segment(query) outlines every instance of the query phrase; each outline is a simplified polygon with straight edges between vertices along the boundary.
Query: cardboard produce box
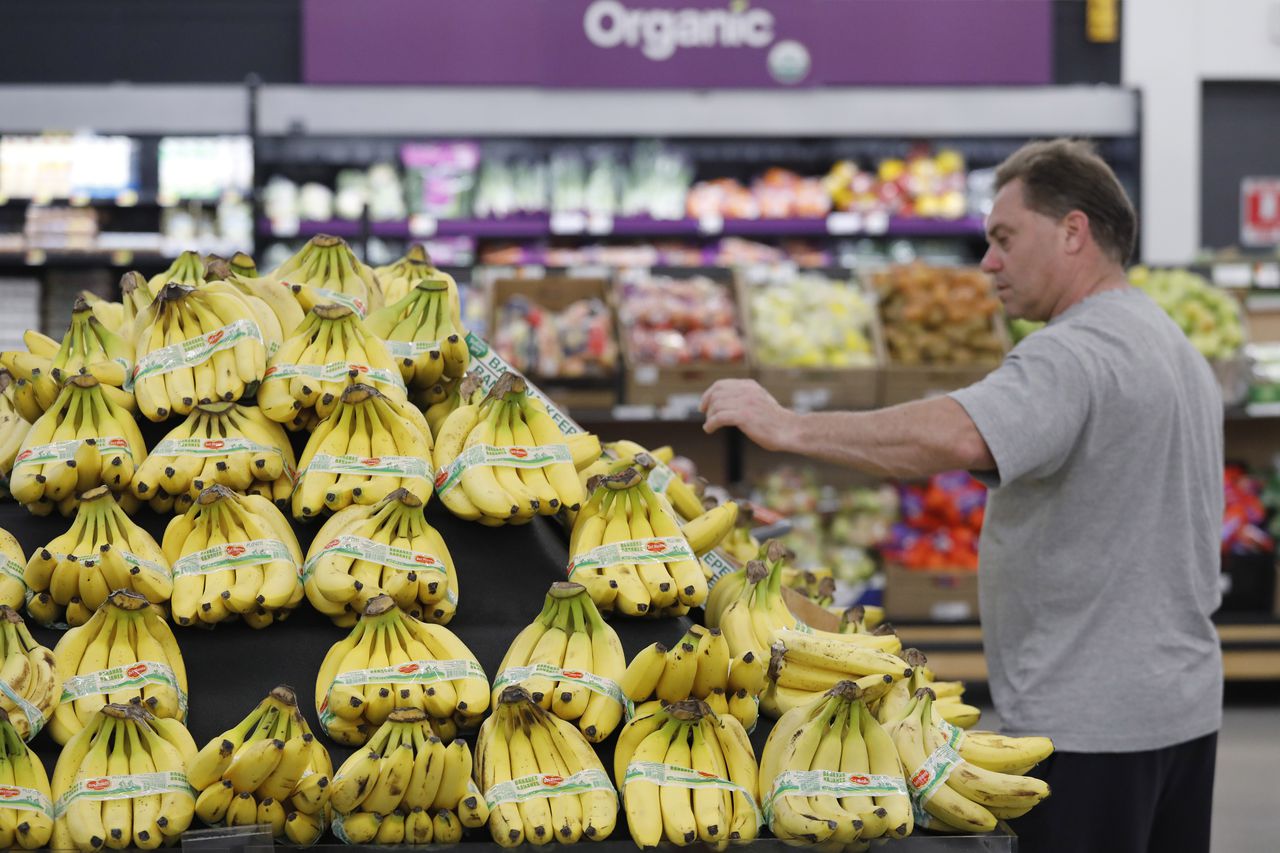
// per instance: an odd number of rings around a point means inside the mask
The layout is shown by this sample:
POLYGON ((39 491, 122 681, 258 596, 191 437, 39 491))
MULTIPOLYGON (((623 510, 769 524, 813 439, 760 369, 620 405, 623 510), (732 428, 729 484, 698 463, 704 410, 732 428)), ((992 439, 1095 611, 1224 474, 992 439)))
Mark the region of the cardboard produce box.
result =
MULTIPOLYGON (((693 413, 703 392, 717 380, 728 378, 746 378, 751 375, 742 328, 742 314, 735 298, 731 272, 727 270, 687 271, 655 277, 680 281, 698 278, 709 280, 720 287, 720 308, 732 315, 732 328, 736 335, 726 334, 730 341, 742 349, 741 357, 734 360, 695 359, 671 363, 654 362, 650 354, 639 350, 628 323, 628 318, 635 318, 633 325, 648 330, 652 328, 640 321, 666 311, 666 306, 655 306, 651 313, 642 305, 634 304, 634 294, 628 294, 652 275, 646 270, 629 270, 621 272, 614 286, 613 296, 625 368, 624 401, 630 405, 652 405, 673 415, 693 413)), ((685 318, 671 316, 673 341, 675 329, 687 322, 712 319, 698 316, 700 311, 711 309, 692 301, 683 308, 689 313, 685 318)), ((645 332, 649 335, 663 334, 663 329, 645 332)))
POLYGON ((887 619, 931 621, 972 621, 978 619, 979 613, 977 572, 973 570, 917 570, 890 563, 885 568, 884 605, 887 619))
POLYGON ((570 411, 589 409, 611 409, 618 401, 622 362, 618 342, 617 327, 609 296, 609 283, 607 279, 552 276, 543 278, 500 278, 493 281, 489 315, 490 341, 495 342, 498 320, 503 306, 514 296, 523 296, 540 307, 552 312, 561 312, 577 301, 595 298, 600 300, 609 313, 606 345, 619 353, 614 370, 605 371, 588 371, 580 375, 545 375, 530 371, 529 378, 559 406, 570 411))
POLYGON ((873 409, 879 404, 880 384, 880 370, 885 361, 885 352, 874 292, 861 288, 872 309, 867 331, 872 348, 873 364, 856 367, 790 367, 765 364, 761 358, 760 331, 752 320, 750 296, 752 288, 763 286, 770 272, 754 268, 740 270, 736 278, 738 301, 741 308, 753 375, 782 405, 802 411, 830 409, 873 409))

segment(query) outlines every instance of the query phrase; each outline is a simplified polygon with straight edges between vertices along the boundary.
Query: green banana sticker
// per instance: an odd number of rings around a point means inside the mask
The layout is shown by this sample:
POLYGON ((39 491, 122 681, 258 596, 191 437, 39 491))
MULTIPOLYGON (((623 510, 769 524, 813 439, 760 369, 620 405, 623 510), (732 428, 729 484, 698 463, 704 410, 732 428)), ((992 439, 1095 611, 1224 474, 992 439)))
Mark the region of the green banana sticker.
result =
POLYGON ((326 543, 318 552, 307 559, 302 568, 302 575, 304 583, 313 575, 320 560, 335 554, 369 562, 407 572, 435 572, 447 576, 447 567, 443 560, 431 554, 388 545, 355 535, 344 534, 326 543))
POLYGON ((935 727, 944 734, 947 740, 947 745, 953 749, 958 749, 965 736, 964 730, 951 724, 945 720, 940 718, 934 721, 935 727))
POLYGON ((283 542, 267 539, 259 539, 213 546, 179 559, 173 566, 173 578, 186 576, 205 575, 232 569, 241 566, 254 566, 282 560, 294 566, 293 557, 283 542))
POLYGON ((861 774, 851 774, 828 770, 784 771, 774 779, 773 785, 764 805, 765 820, 772 826, 774 802, 781 796, 828 796, 832 797, 871 796, 881 797, 895 795, 908 796, 905 780, 900 776, 861 774))
POLYGON ((570 579, 577 571, 599 569, 609 566, 623 564, 678 562, 687 559, 697 559, 684 537, 656 537, 642 540, 627 540, 600 546, 576 557, 570 564, 569 571, 570 579))
POLYGON ((756 825, 761 826, 762 816, 754 797, 748 790, 731 781, 703 771, 655 762, 632 762, 626 769, 623 782, 623 792, 624 799, 626 786, 633 781, 642 780, 651 782, 661 787, 668 786, 692 789, 711 788, 740 793, 751 805, 756 817, 756 825))
POLYGON ((909 793, 914 801, 922 805, 929 800, 936 791, 946 780, 962 759, 950 746, 943 745, 927 757, 923 765, 908 776, 909 793))
POLYGON ((173 792, 186 793, 194 799, 196 795, 184 773, 174 771, 94 777, 80 780, 59 798, 52 811, 55 819, 64 815, 71 804, 79 799, 104 800, 131 799, 153 795, 161 795, 173 792))
POLYGON ((533 799, 574 796, 593 791, 609 791, 617 794, 605 771, 595 768, 588 768, 566 777, 550 774, 532 774, 495 784, 483 796, 490 810, 502 804, 526 802, 533 799))
POLYGON ((241 319, 220 328, 210 333, 153 351, 137 361, 125 390, 131 390, 136 383, 152 376, 164 374, 181 368, 194 366, 208 360, 216 353, 230 348, 245 340, 256 340, 266 346, 259 326, 250 319, 241 319))

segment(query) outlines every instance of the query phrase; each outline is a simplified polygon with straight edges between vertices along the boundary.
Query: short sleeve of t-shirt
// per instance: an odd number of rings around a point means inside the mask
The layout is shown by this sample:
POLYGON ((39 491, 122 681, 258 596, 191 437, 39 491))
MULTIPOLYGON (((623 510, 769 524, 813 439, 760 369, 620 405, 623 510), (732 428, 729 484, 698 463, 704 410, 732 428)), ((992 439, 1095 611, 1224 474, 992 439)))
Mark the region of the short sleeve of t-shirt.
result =
POLYGON ((1087 418, 1090 405, 1089 385, 1084 368, 1077 357, 1050 335, 1042 332, 1025 340, 1007 356, 1001 366, 978 383, 950 394, 967 412, 983 437, 997 465, 997 474, 979 477, 992 486, 1005 485, 1025 477, 1042 478, 1052 475, 1064 464, 1078 440, 1087 418))

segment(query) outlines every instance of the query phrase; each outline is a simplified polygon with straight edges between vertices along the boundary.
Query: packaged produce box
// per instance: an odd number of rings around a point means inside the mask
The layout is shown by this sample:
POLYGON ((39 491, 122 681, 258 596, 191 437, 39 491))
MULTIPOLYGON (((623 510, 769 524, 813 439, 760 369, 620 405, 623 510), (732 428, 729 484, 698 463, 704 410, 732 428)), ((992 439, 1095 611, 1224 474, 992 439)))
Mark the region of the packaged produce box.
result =
POLYGON ((977 570, 908 569, 890 562, 885 567, 884 605, 887 619, 896 620, 949 621, 973 621, 979 617, 977 570))
POLYGON ((801 410, 874 408, 879 402, 880 368, 886 358, 874 294, 844 272, 830 277, 820 272, 799 272, 792 268, 748 267, 739 269, 736 279, 739 304, 742 308, 753 376, 785 406, 801 410))
POLYGON ((888 268, 870 274, 870 282, 879 299, 879 313, 886 357, 881 375, 880 404, 887 406, 929 397, 975 383, 997 366, 1011 345, 1000 305, 985 274, 973 268, 934 267, 918 264, 888 268))
POLYGON ((621 367, 616 328, 606 279, 556 276, 540 278, 501 278, 493 280, 489 318, 490 340, 496 352, 524 373, 559 406, 568 410, 609 409, 617 403, 621 367))
POLYGON ((624 397, 626 404, 649 405, 670 411, 692 413, 705 389, 719 379, 750 377, 741 314, 736 299, 730 270, 684 271, 670 275, 658 275, 646 270, 621 270, 613 291, 626 370, 624 397))

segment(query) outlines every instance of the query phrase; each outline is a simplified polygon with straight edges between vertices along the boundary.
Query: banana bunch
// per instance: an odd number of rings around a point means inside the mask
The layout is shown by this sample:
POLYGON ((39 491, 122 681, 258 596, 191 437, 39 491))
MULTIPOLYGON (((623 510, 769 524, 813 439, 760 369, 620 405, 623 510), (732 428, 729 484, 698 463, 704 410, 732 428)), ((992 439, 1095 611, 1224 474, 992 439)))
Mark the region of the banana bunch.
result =
POLYGON ((793 590, 821 607, 827 607, 832 603, 836 588, 832 570, 828 568, 816 568, 812 570, 804 570, 792 567, 784 567, 782 574, 781 583, 783 587, 793 590))
POLYGON ((751 533, 755 513, 754 508, 749 502, 739 502, 739 512, 733 529, 723 541, 720 546, 726 553, 740 564, 744 564, 759 556, 761 544, 751 533))
POLYGON ((21 410, 27 420, 32 421, 53 405, 63 385, 73 376, 90 371, 112 389, 112 400, 123 408, 133 410, 132 395, 122 390, 133 362, 134 354, 132 344, 106 327, 96 316, 83 298, 77 298, 73 307, 71 323, 61 343, 32 329, 24 333, 24 340, 30 352, 8 351, 0 353, 0 364, 18 380, 25 380, 30 385, 21 390, 21 410))
POLYGON ((140 314, 144 313, 153 299, 147 280, 140 272, 128 271, 122 277, 119 284, 121 295, 121 302, 108 301, 89 291, 82 291, 79 295, 89 306, 95 317, 104 327, 132 345, 135 319, 140 314))
POLYGON ((88 622, 65 633, 54 648, 58 672, 64 679, 62 697, 48 725, 54 740, 65 745, 91 724, 107 703, 127 703, 139 697, 142 707, 157 717, 185 721, 187 704, 187 680, 184 662, 173 633, 160 614, 141 595, 121 590, 113 592, 88 622))
POLYGON ((616 632, 606 624, 583 586, 569 582, 555 582, 545 598, 543 610, 535 620, 518 634, 503 658, 493 685, 494 703, 506 686, 514 684, 523 688, 538 705, 561 719, 574 723, 590 742, 599 743, 609 736, 622 720, 626 698, 620 685, 626 669, 625 655, 616 632))
POLYGON ((847 680, 785 713, 772 729, 760 756, 759 787, 772 833, 784 841, 821 845, 831 841, 833 850, 879 837, 905 838, 914 828, 913 812, 894 741, 869 712, 858 687, 847 680))
POLYGON ((313 607, 343 627, 351 627, 372 598, 388 594, 403 611, 417 619, 446 625, 456 612, 459 589, 457 573, 449 551, 440 534, 425 519, 425 503, 408 489, 397 489, 375 506, 353 505, 328 518, 314 538, 302 569, 306 594, 313 607))
POLYGON ((16 457, 30 429, 32 421, 27 420, 20 409, 16 397, 16 383, 7 369, 0 368, 0 478, 7 482, 15 462, 16 457))
POLYGON ((717 716, 731 714, 750 732, 758 719, 758 696, 765 686, 766 662, 750 651, 736 659, 731 656, 726 638, 720 630, 693 625, 677 644, 669 649, 661 643, 655 643, 641 650, 628 666, 621 682, 623 691, 632 702, 641 703, 654 699, 669 704, 692 698, 704 701, 717 716))
POLYGON ((0 527, 0 604, 19 609, 26 603, 29 593, 25 579, 26 558, 21 545, 13 535, 0 527))
POLYGON ((185 773, 197 750, 189 733, 179 722, 155 718, 139 705, 113 703, 100 708, 65 746, 55 767, 51 787, 55 802, 55 818, 50 849, 88 853, 104 849, 154 849, 175 844, 192 823, 195 799, 185 773))
POLYGON ((302 600, 304 595, 299 573, 302 560, 301 548, 287 519, 268 499, 255 495, 240 495, 224 486, 214 485, 205 489, 186 512, 173 518, 167 525, 161 548, 173 571, 172 617, 178 625, 210 625, 240 617, 252 628, 260 628, 285 619, 302 600))
POLYGON ((114 590, 133 591, 156 605, 168 601, 173 591, 172 569, 169 561, 149 533, 133 523, 106 487, 100 486, 83 494, 70 529, 33 553, 25 566, 23 578, 33 596, 27 604, 28 612, 39 624, 50 627, 63 623, 72 627, 88 623, 114 590))
POLYGON ((136 497, 147 502, 157 512, 185 512, 203 489, 216 484, 225 486, 243 494, 259 494, 286 510, 293 488, 293 474, 297 464, 288 435, 280 424, 266 418, 258 407, 233 403, 218 402, 196 405, 185 420, 166 435, 135 471, 131 481, 131 490, 136 497))
POLYGON ((826 608, 840 617, 839 632, 844 633, 874 633, 885 621, 885 612, 882 606, 857 604, 846 608, 834 608, 830 607, 826 608))
POLYGON ((562 508, 576 511, 585 499, 569 442, 541 402, 528 393, 524 378, 508 373, 500 377, 481 404, 459 406, 441 424, 434 459, 438 473, 435 487, 443 503, 457 516, 495 526, 526 523, 536 515, 554 515, 562 508))
POLYGON ((389 305, 399 301, 409 294, 413 287, 424 279, 437 279, 445 281, 449 285, 450 299, 450 311, 454 317, 456 326, 461 329, 461 308, 457 284, 451 275, 435 267, 425 247, 421 244, 412 244, 405 255, 388 265, 373 268, 381 287, 385 303, 389 305))
POLYGON ((206 264, 200 253, 190 250, 182 252, 169 267, 147 280, 147 287, 153 297, 157 296, 167 284, 174 283, 190 286, 199 286, 206 283, 206 264))
POLYGON ((882 724, 889 724, 903 718, 913 706, 913 698, 921 688, 929 688, 934 695, 933 713, 948 724, 967 730, 978 723, 981 713, 981 709, 963 702, 964 684, 958 681, 938 681, 928 667, 925 655, 917 649, 906 649, 900 655, 912 667, 910 676, 895 682, 876 706, 877 717, 882 724))
MULTIPOLYGON (((618 440, 603 444, 601 455, 595 463, 580 470, 580 477, 585 486, 593 476, 615 473, 627 467, 640 467, 649 481, 650 488, 663 497, 681 520, 691 520, 702 515, 705 511, 701 496, 695 488, 687 483, 672 469, 666 465, 675 457, 671 446, 664 446, 650 451, 634 441, 618 440)), ((705 481, 700 481, 700 486, 705 485, 705 481)))
POLYGON ((326 510, 337 512, 353 504, 374 505, 400 487, 421 494, 430 486, 433 474, 430 463, 432 439, 423 414, 411 405, 386 396, 371 386, 356 383, 343 389, 337 407, 312 433, 299 462, 300 474, 292 496, 292 513, 296 519, 316 518, 326 510))
POLYGON ((628 467, 617 473, 598 478, 591 496, 575 519, 569 543, 570 578, 586 586, 597 606, 604 611, 615 611, 628 616, 684 615, 689 609, 706 603, 707 583, 695 551, 670 512, 637 469, 628 467))
POLYGON ((381 288, 372 268, 361 262, 342 238, 327 235, 316 235, 295 254, 270 273, 255 281, 266 287, 285 287, 293 293, 303 311, 307 311, 319 304, 337 303, 345 305, 364 317, 371 311, 382 307, 383 301, 381 288))
POLYGON ((460 379, 447 382, 444 399, 424 408, 424 413, 433 437, 438 440, 441 426, 453 411, 465 404, 473 404, 478 405, 483 401, 485 394, 480 377, 477 373, 468 373, 460 379))
POLYGON ((389 595, 374 596, 350 635, 330 648, 321 665, 316 684, 316 705, 322 727, 331 738, 350 747, 364 744, 395 708, 424 710, 441 736, 451 741, 459 728, 474 728, 490 705, 489 683, 475 655, 448 628, 419 621, 403 613, 389 595))
POLYGON ((750 841, 757 836, 761 820, 758 802, 758 768, 753 748, 742 725, 731 715, 716 715, 699 700, 686 700, 635 716, 623 729, 615 746, 614 771, 633 840, 642 849, 657 847, 664 839, 674 846, 689 846, 700 842, 720 851, 731 842, 750 841))
POLYGON ((193 812, 208 826, 270 825, 274 838, 305 847, 315 843, 325 829, 332 812, 328 807, 333 769, 327 750, 313 734, 298 707, 296 693, 287 686, 278 686, 240 722, 205 745, 188 763, 187 778, 197 794, 193 812))
POLYGON ((456 285, 444 278, 425 278, 415 283, 406 295, 370 315, 367 322, 369 331, 386 341, 387 348, 397 360, 403 380, 416 390, 425 390, 449 380, 458 380, 465 374, 470 361, 470 352, 466 343, 467 331, 461 324, 456 285))
POLYGON ((48 776, 40 758, 27 746, 17 729, 0 713, 0 790, 4 790, 4 797, 0 801, 0 846, 7 850, 18 849, 30 850, 47 848, 53 832, 53 816, 52 793, 48 776))
POLYGON ((474 776, 489 806, 489 828, 494 841, 502 847, 516 847, 524 841, 537 845, 555 842, 568 845, 585 837, 596 842, 608 838, 616 825, 618 808, 616 791, 595 752, 575 726, 544 710, 521 686, 506 687, 496 703, 494 714, 485 720, 478 733, 474 776))
MULTIPOLYGON (((973 762, 960 751, 968 737, 964 732, 938 723, 932 714, 933 692, 923 687, 912 698, 912 705, 905 717, 887 727, 892 736, 914 801, 929 817, 920 824, 925 828, 946 832, 991 832, 998 820, 1019 818, 1050 794, 1048 785, 1037 778, 989 769, 973 762)), ((1021 767, 1032 766, 1052 751, 1052 743, 1042 738, 1023 738, 1015 751, 1021 752, 1021 767)), ((983 755, 993 752, 998 761, 1005 751, 987 749, 983 755)), ((971 756, 982 749, 980 745, 969 750, 971 756)))
POLYGON ((351 755, 334 776, 330 798, 335 812, 334 831, 340 840, 352 844, 453 844, 461 840, 462 829, 483 827, 489 819, 489 807, 472 781, 473 757, 465 741, 456 738, 447 747, 432 731, 427 715, 417 709, 394 709, 365 746, 351 755))
POLYGON ((137 505, 129 490, 136 466, 144 462, 147 454, 144 441, 132 415, 114 403, 106 392, 109 387, 88 374, 78 374, 67 382, 50 408, 32 424, 15 459, 9 487, 15 499, 35 514, 46 515, 56 506, 61 514, 69 516, 78 504, 79 494, 104 484, 132 510, 137 505))
POLYGON ((288 338, 301 323, 305 313, 291 289, 272 284, 268 280, 258 278, 256 265, 251 257, 244 253, 237 253, 229 260, 212 255, 205 257, 205 280, 210 281, 224 281, 246 296, 251 296, 262 300, 274 313, 284 338, 288 338))
POLYGON ((241 399, 262 380, 266 367, 268 345, 280 343, 282 335, 274 313, 259 299, 242 294, 223 281, 195 287, 175 283, 165 285, 145 311, 134 319, 134 340, 137 358, 133 371, 134 391, 139 411, 152 421, 162 421, 174 414, 188 415, 197 403, 230 402, 241 399))
MULTIPOLYGON (((29 741, 48 721, 61 697, 62 679, 57 671, 55 653, 40 644, 33 638, 18 612, 11 607, 0 605, 0 679, 8 688, 0 697, 0 711, 7 715, 5 726, 15 728, 23 741, 29 741)), ((4 838, 2 813, 0 815, 0 839, 4 838)), ((7 784, 0 775, 0 785, 7 784)))
POLYGON ((382 341, 371 332, 352 308, 337 304, 322 304, 312 308, 292 334, 270 360, 258 396, 258 403, 264 414, 272 420, 297 428, 328 417, 337 406, 343 390, 351 384, 360 383, 372 386, 388 397, 402 403, 408 399, 398 364, 382 341))

